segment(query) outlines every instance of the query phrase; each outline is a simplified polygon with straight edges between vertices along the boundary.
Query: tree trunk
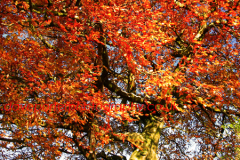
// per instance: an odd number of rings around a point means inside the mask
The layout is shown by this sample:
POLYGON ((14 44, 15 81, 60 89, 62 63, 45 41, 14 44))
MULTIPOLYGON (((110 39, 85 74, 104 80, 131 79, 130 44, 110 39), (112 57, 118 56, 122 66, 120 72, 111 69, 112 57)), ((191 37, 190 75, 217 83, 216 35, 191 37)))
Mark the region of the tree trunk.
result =
POLYGON ((157 152, 159 140, 160 138, 161 130, 163 127, 164 123, 163 119, 162 119, 155 117, 150 117, 145 123, 145 127, 142 133, 137 133, 133 135, 128 137, 129 141, 131 141, 130 137, 131 138, 135 140, 135 143, 141 148, 136 149, 132 154, 130 158, 130 160, 158 160, 157 152))
MULTIPOLYGON (((239 143, 240 143, 240 128, 238 125, 235 131, 236 131, 236 142, 239 143)), ((235 148, 236 152, 236 160, 240 160, 240 148, 238 144, 235 148)))

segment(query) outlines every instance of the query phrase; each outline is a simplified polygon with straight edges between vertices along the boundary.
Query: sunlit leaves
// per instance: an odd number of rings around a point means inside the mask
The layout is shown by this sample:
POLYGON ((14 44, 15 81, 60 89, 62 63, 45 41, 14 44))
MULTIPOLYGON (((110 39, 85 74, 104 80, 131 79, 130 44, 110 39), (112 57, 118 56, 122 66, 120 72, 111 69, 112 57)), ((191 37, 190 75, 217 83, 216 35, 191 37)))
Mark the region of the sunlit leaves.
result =
MULTIPOLYGON (((224 146, 222 141, 232 142, 231 137, 219 139, 216 146, 215 141, 221 134, 218 127, 220 123, 228 123, 232 121, 232 115, 239 113, 240 96, 239 91, 239 1, 185 0, 157 1, 94 0, 70 1, 41 1, 37 0, 25 1, 16 1, 2 0, 0 7, 1 26, 0 33, 4 35, 0 37, 0 88, 1 92, 0 97, 1 104, 29 104, 29 110, 25 108, 17 110, 15 105, 13 111, 3 109, 1 121, 3 129, 10 130, 12 139, 23 140, 27 147, 30 147, 35 158, 39 155, 53 159, 61 155, 60 151, 84 156, 89 159, 100 150, 123 153, 122 148, 131 146, 124 134, 120 134, 124 142, 115 144, 111 136, 112 132, 126 132, 126 120, 129 124, 127 129, 132 132, 140 132, 139 120, 146 108, 138 109, 127 106, 128 102, 138 106, 136 99, 140 97, 145 106, 151 103, 162 103, 165 108, 158 112, 153 113, 166 119, 166 126, 179 127, 187 131, 166 132, 165 140, 160 140, 172 145, 173 150, 163 146, 159 147, 162 153, 172 153, 171 158, 175 159, 179 158, 180 151, 175 150, 178 146, 173 144, 175 138, 185 138, 180 148, 186 144, 191 138, 199 140, 199 144, 204 151, 224 154, 228 152, 229 147, 215 147, 224 146), (123 111, 120 105, 110 109, 111 105, 120 103, 124 98, 128 99, 123 111), (63 111, 64 105, 71 108, 67 111, 63 111), (211 145, 212 150, 208 149, 204 143, 211 145), (51 104, 53 108, 49 110, 49 106, 40 104, 51 104), (168 106, 175 106, 176 112, 172 110, 168 106), (118 86, 111 90, 109 86, 118 86), (33 104, 39 104, 35 109, 33 104), (169 136, 173 139, 166 140, 169 136)), ((213 158, 212 155, 201 154, 201 158, 213 158)), ((7 132, 2 132, 1 137, 9 137, 7 132)), ((1 143, 1 147, 7 147, 5 143, 1 143)))

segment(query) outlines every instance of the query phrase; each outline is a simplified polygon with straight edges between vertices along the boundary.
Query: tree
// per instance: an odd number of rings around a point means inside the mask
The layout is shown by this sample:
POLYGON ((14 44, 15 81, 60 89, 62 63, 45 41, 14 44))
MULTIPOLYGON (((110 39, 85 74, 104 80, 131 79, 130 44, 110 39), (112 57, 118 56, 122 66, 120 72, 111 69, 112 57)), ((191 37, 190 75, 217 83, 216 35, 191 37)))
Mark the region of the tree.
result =
POLYGON ((171 0, 167 1, 143 0, 139 1, 111 0, 2 0, 0 4, 1 46, 0 70, 1 129, 0 137, 2 150, 2 158, 7 159, 26 158, 43 159, 57 159, 64 153, 65 158, 100 159, 126 159, 126 154, 131 155, 130 160, 181 159, 187 159, 193 156, 200 159, 209 158, 235 158, 235 135, 231 128, 224 128, 223 125, 231 123, 240 116, 240 64, 239 49, 240 29, 239 0, 201 0, 189 1, 171 0), (188 147, 194 142, 196 147, 193 153, 188 147))
POLYGON ((235 158, 238 159, 240 159, 240 149, 239 145, 240 139, 240 125, 239 121, 240 123, 239 119, 238 121, 236 121, 233 123, 223 127, 225 128, 230 127, 228 128, 234 129, 234 130, 236 134, 236 143, 239 144, 235 146, 236 156, 235 158))

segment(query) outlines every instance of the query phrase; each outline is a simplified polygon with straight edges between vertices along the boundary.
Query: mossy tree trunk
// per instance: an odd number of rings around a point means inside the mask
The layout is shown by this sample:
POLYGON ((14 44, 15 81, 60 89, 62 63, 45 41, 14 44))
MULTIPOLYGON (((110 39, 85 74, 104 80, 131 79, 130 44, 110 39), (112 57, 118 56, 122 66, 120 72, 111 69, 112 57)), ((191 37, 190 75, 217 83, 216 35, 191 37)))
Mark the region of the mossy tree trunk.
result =
POLYGON ((144 129, 142 133, 137 133, 133 135, 134 137, 129 136, 128 138, 130 142, 132 137, 132 139, 134 139, 138 146, 141 146, 135 150, 132 154, 130 158, 130 160, 158 160, 157 152, 158 146, 159 141, 161 133, 161 129, 163 128, 164 124, 164 123, 163 119, 156 117, 152 117, 146 120, 144 129))
MULTIPOLYGON (((235 130, 236 134, 236 143, 238 143, 239 145, 240 141, 240 128, 238 125, 235 130)), ((235 148, 236 152, 236 160, 240 160, 240 146, 238 145, 237 144, 235 148)))

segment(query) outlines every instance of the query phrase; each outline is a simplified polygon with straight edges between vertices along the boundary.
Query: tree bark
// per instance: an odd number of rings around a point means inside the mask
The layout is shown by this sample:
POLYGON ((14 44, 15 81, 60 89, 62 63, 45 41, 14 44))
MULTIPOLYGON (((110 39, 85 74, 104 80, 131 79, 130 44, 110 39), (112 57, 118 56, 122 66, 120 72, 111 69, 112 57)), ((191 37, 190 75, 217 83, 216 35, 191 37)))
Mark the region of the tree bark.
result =
MULTIPOLYGON (((236 131, 236 142, 239 143, 240 143, 240 129, 238 125, 235 131, 236 131)), ((235 148, 236 152, 236 160, 240 160, 240 146, 238 145, 237 144, 235 148)))
POLYGON ((136 144, 138 144, 139 147, 133 152, 130 158, 130 160, 158 160, 157 152, 158 146, 159 141, 161 133, 161 129, 163 128, 164 124, 164 122, 162 118, 154 117, 148 117, 150 118, 146 120, 144 129, 142 133, 137 133, 134 135, 128 137, 128 140, 131 141, 130 137, 131 138, 134 139, 136 144))

